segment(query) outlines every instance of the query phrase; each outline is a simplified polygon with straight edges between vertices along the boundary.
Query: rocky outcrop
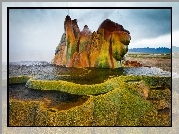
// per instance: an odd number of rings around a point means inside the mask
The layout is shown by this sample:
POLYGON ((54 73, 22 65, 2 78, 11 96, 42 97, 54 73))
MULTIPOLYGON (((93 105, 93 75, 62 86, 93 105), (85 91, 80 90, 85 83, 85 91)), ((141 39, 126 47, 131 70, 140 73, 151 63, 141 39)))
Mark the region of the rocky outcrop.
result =
MULTIPOLYGON (((130 67, 142 67, 142 64, 136 61, 132 61, 126 60, 123 64, 123 66, 130 67)), ((148 67, 150 66, 145 66, 148 67)))
POLYGON ((57 46, 54 59, 52 61, 53 64, 59 65, 63 65, 69 67, 88 67, 109 68, 116 68, 120 66, 120 61, 121 61, 128 50, 128 46, 131 39, 130 34, 130 32, 124 29, 123 26, 116 23, 108 19, 104 20, 99 27, 97 31, 95 31, 92 33, 89 29, 87 25, 86 24, 81 32, 80 31, 77 22, 77 20, 71 20, 70 16, 66 16, 66 18, 64 24, 64 29, 65 31, 58 46, 57 46))

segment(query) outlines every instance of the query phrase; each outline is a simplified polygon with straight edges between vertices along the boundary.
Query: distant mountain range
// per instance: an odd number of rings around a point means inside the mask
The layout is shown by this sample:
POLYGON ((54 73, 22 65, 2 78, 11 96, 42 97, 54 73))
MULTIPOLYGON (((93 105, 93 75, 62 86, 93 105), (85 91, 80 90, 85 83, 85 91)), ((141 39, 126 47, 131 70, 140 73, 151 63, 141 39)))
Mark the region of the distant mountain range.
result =
MULTIPOLYGON (((158 54, 163 53, 171 53, 171 49, 169 48, 163 47, 155 48, 151 48, 147 47, 145 48, 135 48, 129 49, 129 52, 133 52, 146 53, 160 53, 158 54)), ((178 52, 179 52, 179 47, 173 46, 172 47, 172 52, 175 52, 173 53, 178 52)))

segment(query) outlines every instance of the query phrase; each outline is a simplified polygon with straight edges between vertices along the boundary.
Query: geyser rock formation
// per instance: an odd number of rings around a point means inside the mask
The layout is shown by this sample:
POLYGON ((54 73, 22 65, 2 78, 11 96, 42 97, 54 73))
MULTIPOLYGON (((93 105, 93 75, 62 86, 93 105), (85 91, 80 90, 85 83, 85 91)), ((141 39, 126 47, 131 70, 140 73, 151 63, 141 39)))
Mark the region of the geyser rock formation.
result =
POLYGON ((64 24, 64 29, 65 31, 62 36, 59 45, 57 46, 54 59, 52 61, 53 64, 66 66, 67 67, 88 67, 109 68, 116 68, 120 66, 121 61, 126 53, 128 52, 128 46, 130 42, 131 38, 130 36, 130 32, 124 29, 123 26, 116 23, 108 19, 104 20, 99 27, 97 31, 95 31, 92 33, 89 29, 87 25, 85 25, 81 33, 76 20, 77 19, 71 20, 70 16, 66 16, 66 18, 64 24))

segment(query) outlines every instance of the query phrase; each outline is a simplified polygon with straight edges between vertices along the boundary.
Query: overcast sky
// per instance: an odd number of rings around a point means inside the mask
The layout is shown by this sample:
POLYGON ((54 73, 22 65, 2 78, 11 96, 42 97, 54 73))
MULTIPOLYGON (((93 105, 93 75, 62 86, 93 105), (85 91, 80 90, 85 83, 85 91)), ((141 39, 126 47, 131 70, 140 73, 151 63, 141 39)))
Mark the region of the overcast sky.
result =
MULTIPOLYGON (((106 19, 110 19, 115 22, 120 24, 131 33, 131 41, 128 48, 143 47, 171 47, 171 10, 167 9, 69 9, 71 10, 63 9, 10 9, 9 16, 9 58, 10 62, 13 61, 50 61, 54 58, 55 50, 59 42, 64 31, 64 21, 67 14, 69 14, 72 19, 77 19, 80 30, 83 30, 84 25, 88 25, 89 28, 92 32, 97 30, 102 21, 106 19)), ((118 7, 123 6, 129 6, 133 7, 138 6, 159 6, 173 6, 173 21, 172 25, 173 29, 173 45, 178 46, 179 26, 178 27, 179 21, 178 15, 179 9, 179 3, 155 3, 155 5, 151 3, 137 3, 131 3, 127 5, 126 3, 115 3, 107 4, 109 3, 99 4, 87 3, 83 5, 78 3, 61 3, 61 5, 66 6, 114 6, 118 7)), ((39 3, 23 4, 25 3, 17 4, 14 3, 10 5, 13 6, 59 6, 51 3, 39 3)), ((7 4, 3 4, 3 6, 7 6, 7 4)))

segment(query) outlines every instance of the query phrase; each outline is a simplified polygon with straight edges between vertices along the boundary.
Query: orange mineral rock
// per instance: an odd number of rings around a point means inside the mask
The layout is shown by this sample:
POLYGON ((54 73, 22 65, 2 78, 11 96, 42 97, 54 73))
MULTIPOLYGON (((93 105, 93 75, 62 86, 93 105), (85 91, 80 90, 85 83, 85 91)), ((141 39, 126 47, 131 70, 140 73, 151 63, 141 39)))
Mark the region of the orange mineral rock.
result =
POLYGON ((65 22, 64 23, 64 27, 65 31, 58 46, 57 45, 55 56, 52 62, 54 64, 60 65, 64 65, 68 67, 88 67, 109 68, 116 68, 120 66, 119 64, 120 62, 128 51, 128 46, 130 42, 131 39, 129 31, 125 30, 123 26, 108 19, 104 20, 99 27, 97 31, 92 33, 89 29, 87 25, 85 25, 81 33, 76 20, 77 19, 71 20, 70 16, 66 16, 65 22))

